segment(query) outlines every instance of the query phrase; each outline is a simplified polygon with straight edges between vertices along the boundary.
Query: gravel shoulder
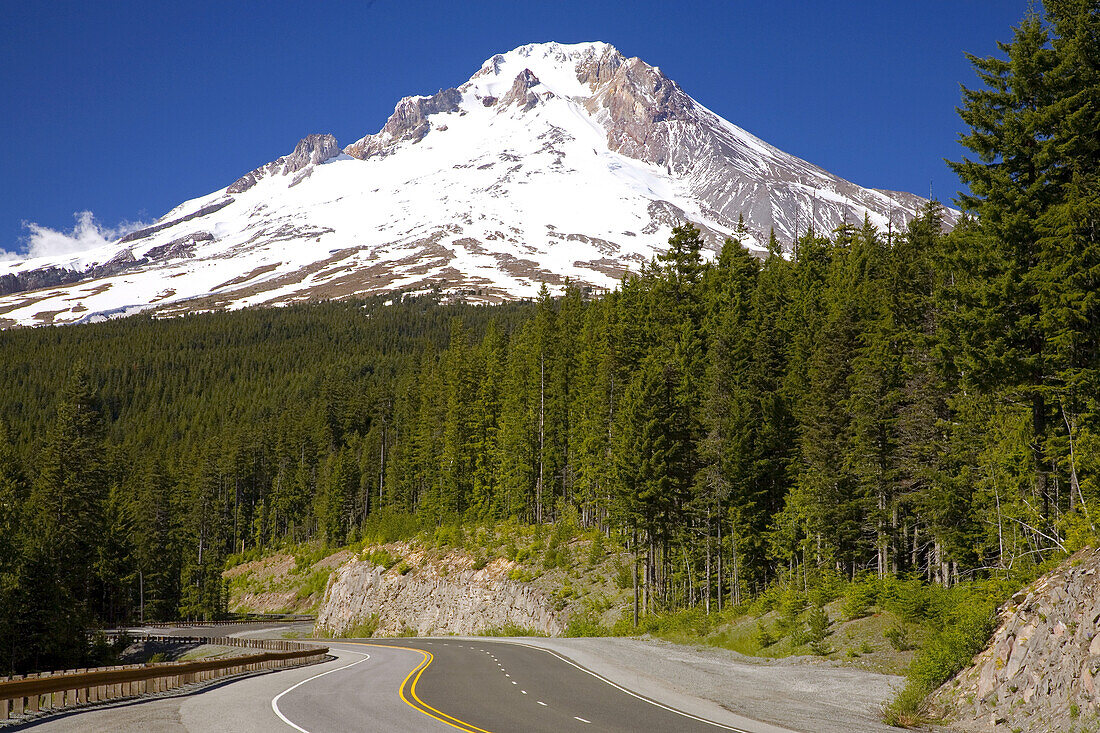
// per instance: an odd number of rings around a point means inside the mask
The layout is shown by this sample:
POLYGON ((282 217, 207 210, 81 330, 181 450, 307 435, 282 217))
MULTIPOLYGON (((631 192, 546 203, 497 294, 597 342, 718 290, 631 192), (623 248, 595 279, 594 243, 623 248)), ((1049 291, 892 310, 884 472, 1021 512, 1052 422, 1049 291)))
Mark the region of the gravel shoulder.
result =
POLYGON ((551 649, 627 688, 706 717, 705 706, 689 709, 692 698, 707 701, 737 715, 797 731, 849 733, 899 731, 880 722, 880 704, 892 697, 904 682, 904 678, 799 658, 772 660, 750 658, 725 649, 679 645, 659 640, 624 638, 529 638, 513 640, 551 649))

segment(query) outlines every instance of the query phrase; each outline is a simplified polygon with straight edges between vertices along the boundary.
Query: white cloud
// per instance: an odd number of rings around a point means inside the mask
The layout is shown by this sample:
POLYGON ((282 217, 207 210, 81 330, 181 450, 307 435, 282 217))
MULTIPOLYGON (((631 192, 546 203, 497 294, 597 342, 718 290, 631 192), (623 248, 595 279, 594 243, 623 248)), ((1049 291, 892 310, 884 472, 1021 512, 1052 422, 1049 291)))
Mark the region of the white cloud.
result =
POLYGON ((74 212, 75 225, 70 232, 59 231, 33 222, 22 222, 28 233, 24 240, 26 247, 25 253, 0 251, 0 260, 27 259, 31 258, 74 254, 98 248, 111 243, 131 232, 144 226, 142 222, 121 222, 114 227, 107 227, 98 222, 91 211, 74 212))

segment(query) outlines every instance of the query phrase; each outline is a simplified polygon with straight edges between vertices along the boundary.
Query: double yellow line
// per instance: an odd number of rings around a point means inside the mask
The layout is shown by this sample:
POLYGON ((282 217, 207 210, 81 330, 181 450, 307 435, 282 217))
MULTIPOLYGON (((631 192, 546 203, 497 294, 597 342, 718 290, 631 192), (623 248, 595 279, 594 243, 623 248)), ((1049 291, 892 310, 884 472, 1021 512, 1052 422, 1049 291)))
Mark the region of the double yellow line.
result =
POLYGON ((354 642, 347 642, 356 645, 416 652, 422 655, 422 662, 406 676, 399 689, 399 694, 402 700, 408 705, 419 712, 451 727, 469 733, 491 733, 486 730, 446 714, 422 701, 417 695, 416 686, 422 674, 435 658, 430 652, 412 647, 408 647, 354 642), (408 689, 409 696, 405 696, 408 689))

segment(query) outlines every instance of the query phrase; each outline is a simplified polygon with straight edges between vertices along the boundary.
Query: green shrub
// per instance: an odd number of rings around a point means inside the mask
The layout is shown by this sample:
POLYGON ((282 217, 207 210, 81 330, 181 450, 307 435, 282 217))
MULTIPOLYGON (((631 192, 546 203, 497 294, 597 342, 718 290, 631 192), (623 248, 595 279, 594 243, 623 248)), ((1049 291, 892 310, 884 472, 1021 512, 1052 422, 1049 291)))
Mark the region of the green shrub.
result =
POLYGON ((807 629, 810 648, 813 653, 819 655, 824 655, 830 653, 830 649, 825 640, 828 634, 828 630, 830 623, 828 616, 821 608, 812 608, 807 615, 807 629))
POLYGON ((298 574, 303 573, 330 553, 330 549, 320 545, 305 545, 299 547, 294 555, 295 559, 295 566, 290 572, 298 574))
POLYGON ((909 681, 894 700, 883 707, 883 721, 888 725, 905 728, 916 727, 924 723, 927 712, 927 705, 926 698, 928 693, 909 681))
POLYGON ((372 512, 362 524, 360 535, 365 544, 384 544, 413 538, 422 528, 423 519, 415 514, 387 509, 377 512, 372 512))
POLYGON ((848 584, 844 578, 834 570, 822 569, 813 581, 807 595, 807 599, 810 605, 820 608, 842 596, 848 584))
POLYGON ((303 600, 315 595, 323 594, 326 589, 332 570, 325 568, 310 573, 301 583, 295 593, 296 600, 303 600))
POLYGON ((410 565, 405 561, 401 561, 396 568, 398 573, 403 576, 408 574, 412 569, 410 565))
POLYGON ((849 585, 844 595, 844 600, 841 607, 841 611, 845 619, 853 620, 870 615, 871 611, 877 601, 877 594, 875 583, 869 580, 866 580, 849 585))
POLYGON ((587 605, 584 609, 576 609, 570 615, 565 633, 565 637, 582 637, 605 636, 611 635, 610 630, 601 623, 600 615, 595 607, 587 605))
POLYGON ((758 620, 754 639, 760 648, 764 649, 771 646, 776 643, 777 639, 772 635, 763 621, 758 620))
POLYGON ((932 691, 970 663, 974 655, 984 648, 994 628, 996 604, 987 598, 976 597, 959 608, 954 622, 946 625, 928 639, 914 661, 909 674, 910 680, 927 692, 932 691))
POLYGON ((603 558, 605 553, 604 540, 603 533, 596 531, 589 545, 587 559, 588 566, 594 566, 600 562, 603 558))
POLYGON ((372 638, 380 625, 380 618, 378 614, 372 614, 367 617, 359 620, 356 624, 344 630, 340 636, 343 638, 372 638))
POLYGON ((376 548, 365 554, 361 555, 361 559, 388 570, 398 562, 398 558, 395 557, 384 548, 376 548))
POLYGON ((479 636, 510 637, 544 637, 548 635, 530 627, 523 627, 512 623, 508 623, 500 627, 492 627, 485 629, 478 633, 479 636))
POLYGON ((513 569, 509 574, 509 579, 514 581, 523 582, 530 582, 534 580, 538 577, 534 572, 526 568, 519 567, 513 569))
POLYGON ((985 647, 995 627, 996 609, 1019 585, 1018 581, 992 580, 983 583, 960 585, 950 589, 925 589, 925 612, 935 615, 934 632, 925 642, 911 664, 906 685, 895 700, 884 708, 883 720, 889 724, 913 726, 922 722, 926 713, 926 698, 937 688, 969 664, 975 655, 985 647))
POLYGON ((623 590, 628 590, 633 588, 635 582, 633 566, 623 563, 621 559, 616 558, 614 562, 614 579, 616 587, 623 590))
POLYGON ((556 567, 567 568, 571 563, 570 552, 568 546, 559 536, 557 526, 551 536, 543 561, 543 567, 549 570, 556 567))
POLYGON ((892 578, 881 580, 880 604, 888 611, 907 621, 918 622, 928 618, 932 600, 932 594, 941 590, 931 588, 918 578, 912 578, 904 580, 892 578))
POLYGON ((904 627, 895 623, 883 632, 885 638, 896 651, 907 651, 914 648, 914 644, 910 638, 908 630, 904 627))

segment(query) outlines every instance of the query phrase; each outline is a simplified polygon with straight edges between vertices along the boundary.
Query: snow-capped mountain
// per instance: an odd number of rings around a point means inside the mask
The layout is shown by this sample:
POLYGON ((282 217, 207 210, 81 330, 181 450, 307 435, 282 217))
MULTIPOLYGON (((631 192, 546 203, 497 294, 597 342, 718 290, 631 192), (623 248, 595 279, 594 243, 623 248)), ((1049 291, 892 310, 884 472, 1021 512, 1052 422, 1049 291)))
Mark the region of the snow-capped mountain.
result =
POLYGON ((251 171, 226 187, 179 205, 156 222, 103 248, 72 255, 0 263, 0 326, 73 322, 152 309, 168 314, 434 288, 484 302, 533 295, 544 281, 553 288, 568 279, 600 288, 612 288, 621 276, 664 248, 672 226, 685 220, 697 224, 715 249, 744 216, 746 246, 761 252, 771 229, 784 244, 811 225, 822 231, 867 217, 881 228, 902 226, 925 202, 911 194, 862 188, 779 150, 709 111, 656 68, 602 43, 527 45, 489 59, 463 86, 402 99, 382 129, 341 149, 332 135, 309 135, 291 153, 251 171))

